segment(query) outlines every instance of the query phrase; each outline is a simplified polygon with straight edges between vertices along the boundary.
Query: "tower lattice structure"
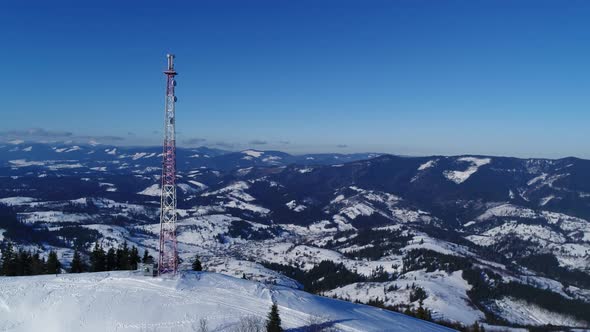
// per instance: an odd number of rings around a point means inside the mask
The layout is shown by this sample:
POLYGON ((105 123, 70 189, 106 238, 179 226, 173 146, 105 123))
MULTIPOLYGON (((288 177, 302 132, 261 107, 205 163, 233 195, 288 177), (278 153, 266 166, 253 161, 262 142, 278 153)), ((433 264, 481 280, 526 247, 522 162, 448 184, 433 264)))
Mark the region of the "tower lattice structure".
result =
POLYGON ((167 54, 168 65, 167 69, 164 73, 167 79, 166 88, 163 155, 161 197, 160 226, 160 240, 158 274, 176 273, 178 262, 176 231, 176 221, 177 217, 176 210, 177 203, 176 190, 176 162, 175 129, 175 104, 176 100, 175 93, 175 77, 177 73, 174 68, 174 55, 167 54))

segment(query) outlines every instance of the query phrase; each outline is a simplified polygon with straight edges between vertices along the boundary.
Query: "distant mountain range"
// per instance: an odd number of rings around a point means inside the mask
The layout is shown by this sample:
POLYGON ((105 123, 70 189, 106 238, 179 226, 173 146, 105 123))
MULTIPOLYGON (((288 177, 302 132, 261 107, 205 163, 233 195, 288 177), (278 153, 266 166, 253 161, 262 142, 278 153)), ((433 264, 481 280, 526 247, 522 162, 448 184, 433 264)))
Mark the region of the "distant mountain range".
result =
MULTIPOLYGON (((372 158, 382 155, 375 153, 340 154, 337 153, 293 155, 278 151, 263 151, 251 149, 238 152, 228 151, 204 147, 194 148, 179 148, 177 150, 177 160, 179 167, 193 168, 202 166, 225 171, 240 168, 264 166, 276 166, 292 164, 299 164, 304 165, 311 164, 318 165, 347 162, 372 158)), ((14 160, 42 161, 47 160, 59 161, 68 160, 76 160, 88 162, 110 162, 115 161, 132 163, 138 165, 155 166, 154 160, 161 159, 162 147, 123 147, 104 145, 80 145, 27 143, 16 140, 16 144, 0 144, 0 162, 14 160)))
MULTIPOLYGON (((293 286, 291 278, 310 291, 353 301, 377 303, 395 309, 427 307, 436 318, 469 324, 478 321, 507 326, 534 326, 550 324, 568 327, 587 327, 590 311, 590 161, 574 158, 554 160, 480 156, 447 156, 409 157, 381 154, 313 154, 297 156, 277 151, 249 150, 234 152, 205 148, 178 149, 179 222, 178 227, 179 249, 186 265, 197 252, 210 270, 293 286), (339 268, 323 269, 322 260, 344 265, 339 268)), ((30 144, 25 143, 0 145, 0 203, 9 206, 0 217, 0 238, 45 251, 56 247, 65 263, 70 259, 74 246, 88 251, 95 241, 114 246, 127 241, 154 254, 157 246, 161 148, 30 144)))

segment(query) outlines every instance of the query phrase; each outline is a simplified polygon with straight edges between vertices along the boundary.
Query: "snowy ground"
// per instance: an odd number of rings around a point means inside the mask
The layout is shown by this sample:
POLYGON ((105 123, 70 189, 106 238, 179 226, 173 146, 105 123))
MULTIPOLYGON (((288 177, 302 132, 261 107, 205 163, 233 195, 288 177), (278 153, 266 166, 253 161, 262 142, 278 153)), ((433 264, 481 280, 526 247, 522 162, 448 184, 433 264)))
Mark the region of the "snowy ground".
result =
POLYGON ((283 325, 288 331, 296 331, 321 317, 324 323, 341 331, 451 331, 446 328, 396 313, 375 308, 317 296, 283 286, 273 286, 214 273, 202 273, 186 272, 175 278, 154 278, 141 276, 134 271, 111 272, 25 277, 0 277, 0 331, 197 331, 201 320, 205 318, 211 331, 233 331, 242 317, 253 316, 264 320, 273 300, 278 303, 283 325))
MULTIPOLYGON (((414 285, 421 287, 427 292, 428 296, 424 303, 432 312, 434 318, 465 322, 473 322, 481 320, 485 317, 482 312, 471 306, 466 293, 471 287, 461 276, 462 271, 457 271, 451 274, 439 271, 428 273, 421 271, 412 271, 399 280, 381 283, 358 283, 352 284, 326 292, 326 295, 346 299, 359 300, 364 303, 372 300, 381 299, 388 305, 397 305, 410 303, 409 297, 410 291, 405 288, 414 285), (387 289, 395 284, 400 289, 396 291, 388 291, 387 289)), ((418 307, 417 303, 413 303, 414 307, 418 307)))
POLYGON ((501 313, 503 317, 509 317, 510 321, 518 324, 529 325, 543 325, 552 324, 558 326, 588 327, 588 322, 582 322, 572 317, 552 312, 518 299, 510 298, 505 297, 501 299, 493 301, 492 306, 497 311, 501 313))

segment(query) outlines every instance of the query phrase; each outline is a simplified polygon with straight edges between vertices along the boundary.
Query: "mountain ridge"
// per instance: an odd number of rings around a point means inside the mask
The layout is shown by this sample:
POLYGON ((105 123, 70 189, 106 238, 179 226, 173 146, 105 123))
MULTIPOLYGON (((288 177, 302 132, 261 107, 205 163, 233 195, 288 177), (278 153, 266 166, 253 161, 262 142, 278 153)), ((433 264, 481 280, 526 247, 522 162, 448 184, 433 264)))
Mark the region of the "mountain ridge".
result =
MULTIPOLYGON (((192 151, 180 152, 178 174, 178 237, 180 254, 185 266, 198 253, 208 270, 272 283, 278 271, 311 289, 352 301, 370 302, 391 308, 416 310, 422 302, 438 318, 470 325, 476 320, 507 325, 530 326, 549 324, 554 319, 566 326, 587 326, 584 320, 590 313, 590 160, 572 158, 551 160, 469 155, 450 157, 408 157, 385 155, 343 161, 341 157, 296 163, 281 154, 256 150, 246 150, 225 155, 190 158, 192 151), (349 283, 343 285, 331 273, 335 269, 349 276, 349 283), (426 298, 417 298, 411 284, 422 289, 426 298), (559 308, 579 308, 566 313, 559 308), (332 262, 343 266, 326 268, 332 262)), ((0 233, 4 239, 43 253, 55 248, 66 264, 70 261, 75 242, 86 253, 96 241, 107 247, 119 245, 125 241, 154 253, 157 249, 160 161, 156 152, 146 150, 116 151, 106 147, 96 159, 14 159, 6 148, 0 148, 0 205, 10 205, 0 219, 0 233), (32 236, 21 236, 23 229, 32 236)), ((52 154, 63 154, 73 146, 50 148, 52 154)))

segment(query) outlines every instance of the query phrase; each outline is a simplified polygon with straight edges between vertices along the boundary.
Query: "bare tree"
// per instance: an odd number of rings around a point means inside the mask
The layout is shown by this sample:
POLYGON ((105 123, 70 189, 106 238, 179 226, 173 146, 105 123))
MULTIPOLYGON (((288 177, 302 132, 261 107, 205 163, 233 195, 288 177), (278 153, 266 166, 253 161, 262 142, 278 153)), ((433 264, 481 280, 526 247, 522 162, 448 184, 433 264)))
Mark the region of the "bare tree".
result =
POLYGON ((264 322, 260 317, 254 316, 242 316, 235 327, 231 329, 231 332, 265 332, 265 326, 264 322))
POLYGON ((201 332, 209 332, 208 322, 207 319, 203 318, 202 317, 199 321, 198 326, 196 330, 196 331, 201 332))
POLYGON ((302 327, 302 332, 338 332, 338 330, 330 324, 330 320, 328 317, 315 315, 309 315, 306 326, 302 327))

